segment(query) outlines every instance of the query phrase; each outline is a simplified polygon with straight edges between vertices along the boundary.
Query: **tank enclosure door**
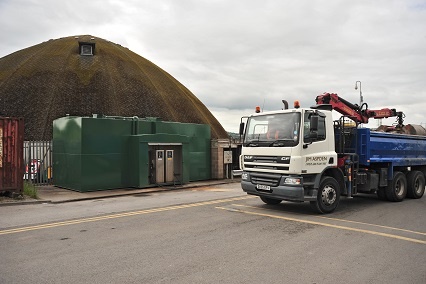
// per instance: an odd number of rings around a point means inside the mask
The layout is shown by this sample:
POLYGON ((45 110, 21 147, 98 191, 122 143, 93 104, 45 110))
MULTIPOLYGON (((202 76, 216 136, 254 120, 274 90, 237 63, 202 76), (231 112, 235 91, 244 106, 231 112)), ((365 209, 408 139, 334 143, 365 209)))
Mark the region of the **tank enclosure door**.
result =
POLYGON ((156 145, 149 145, 150 173, 150 183, 155 184, 172 184, 181 183, 182 169, 182 145, 156 145))
POLYGON ((155 182, 159 184, 160 183, 164 183, 164 150, 156 150, 155 153, 156 153, 156 157, 154 165, 155 165, 155 182))
POLYGON ((175 175, 174 168, 174 160, 173 158, 174 154, 174 150, 166 150, 165 170, 166 176, 166 180, 165 180, 167 183, 174 182, 174 173, 175 175))

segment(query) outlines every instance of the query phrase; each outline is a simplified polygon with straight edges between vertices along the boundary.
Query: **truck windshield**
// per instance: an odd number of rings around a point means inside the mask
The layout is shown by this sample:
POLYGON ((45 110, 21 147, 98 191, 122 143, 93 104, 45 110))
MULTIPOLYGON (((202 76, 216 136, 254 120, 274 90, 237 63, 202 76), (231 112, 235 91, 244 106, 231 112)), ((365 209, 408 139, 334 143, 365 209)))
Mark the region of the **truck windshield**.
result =
POLYGON ((250 117, 247 123, 246 132, 244 140, 244 146, 253 147, 261 146, 262 147, 291 147, 296 146, 299 142, 300 123, 301 117, 300 113, 287 113, 283 114, 276 114, 250 117))

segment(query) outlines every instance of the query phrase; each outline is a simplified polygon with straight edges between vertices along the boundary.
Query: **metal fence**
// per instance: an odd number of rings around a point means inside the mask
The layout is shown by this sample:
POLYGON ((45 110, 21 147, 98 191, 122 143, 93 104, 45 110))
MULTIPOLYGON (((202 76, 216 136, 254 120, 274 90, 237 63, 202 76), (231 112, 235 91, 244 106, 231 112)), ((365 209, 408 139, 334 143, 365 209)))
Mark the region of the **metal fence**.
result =
POLYGON ((51 184, 53 176, 52 173, 52 141, 24 141, 24 162, 25 168, 24 175, 23 179, 32 183, 36 185, 44 185, 51 184))

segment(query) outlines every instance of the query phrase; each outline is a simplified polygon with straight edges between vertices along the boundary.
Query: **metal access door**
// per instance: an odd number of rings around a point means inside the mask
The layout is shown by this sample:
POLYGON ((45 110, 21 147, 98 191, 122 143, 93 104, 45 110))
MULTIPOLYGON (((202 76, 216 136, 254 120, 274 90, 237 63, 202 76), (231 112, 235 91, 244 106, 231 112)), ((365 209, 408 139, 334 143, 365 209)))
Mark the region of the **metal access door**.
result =
POLYGON ((152 184, 182 184, 183 173, 182 152, 182 145, 166 144, 160 144, 157 143, 150 145, 149 152, 149 159, 150 163, 149 172, 149 182, 152 184))
POLYGON ((174 150, 166 150, 166 162, 165 160, 166 181, 167 183, 172 182, 174 182, 174 150))
POLYGON ((164 183, 164 176, 165 178, 164 171, 164 150, 156 150, 155 169, 155 174, 156 180, 155 178, 156 183, 164 183))

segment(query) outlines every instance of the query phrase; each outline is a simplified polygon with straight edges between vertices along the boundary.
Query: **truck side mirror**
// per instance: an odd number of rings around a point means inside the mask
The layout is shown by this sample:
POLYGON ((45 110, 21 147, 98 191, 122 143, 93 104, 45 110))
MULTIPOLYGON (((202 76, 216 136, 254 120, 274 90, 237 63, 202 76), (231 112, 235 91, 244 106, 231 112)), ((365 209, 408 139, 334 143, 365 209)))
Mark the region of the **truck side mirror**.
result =
POLYGON ((244 122, 242 122, 240 123, 239 134, 242 135, 244 134, 244 130, 245 126, 244 122))

